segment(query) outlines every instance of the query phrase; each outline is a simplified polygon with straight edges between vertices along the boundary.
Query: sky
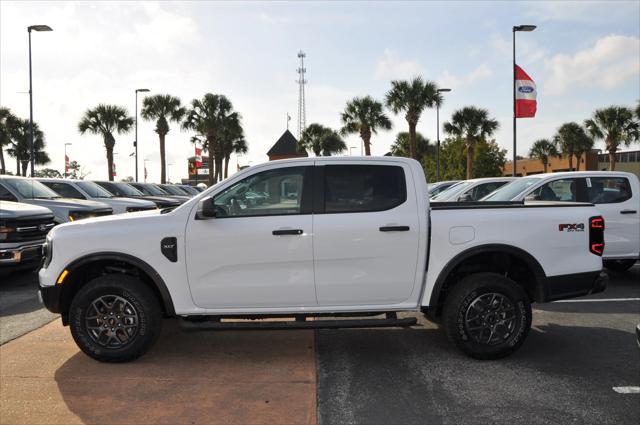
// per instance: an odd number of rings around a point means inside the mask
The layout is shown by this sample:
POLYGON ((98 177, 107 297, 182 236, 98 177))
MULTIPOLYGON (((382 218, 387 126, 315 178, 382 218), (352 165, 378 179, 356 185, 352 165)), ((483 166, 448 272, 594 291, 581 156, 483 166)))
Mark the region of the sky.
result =
MULTIPOLYGON (((562 123, 587 119, 595 109, 615 104, 634 106, 640 98, 640 1, 459 2, 137 2, 15 2, 1 0, 0 5, 0 103, 22 118, 29 118, 27 25, 47 24, 54 32, 32 33, 34 118, 46 135, 47 150, 53 161, 47 166, 63 171, 65 142, 71 159, 79 162, 90 173, 87 178, 103 179, 107 177, 105 150, 100 136, 78 134, 77 125, 86 110, 100 103, 119 104, 135 115, 135 88, 149 88, 151 94, 169 94, 179 97, 185 105, 207 93, 225 94, 241 114, 250 153, 231 160, 230 170, 267 161, 266 153, 286 128, 286 114, 291 115, 290 128, 296 135, 298 51, 305 51, 307 124, 315 122, 339 129, 341 111, 351 97, 370 95, 382 101, 393 80, 420 76, 450 89, 440 110, 441 125, 454 110, 470 105, 486 108, 501 124, 494 138, 512 155, 512 25, 537 24, 535 32, 517 33, 517 63, 535 80, 538 90, 538 112, 535 118, 518 120, 518 154, 525 156, 534 140, 551 137, 562 123)), ((187 157, 193 155, 192 135, 173 122, 167 138, 167 161, 172 182, 187 177, 187 157)), ((159 181, 159 145, 153 122, 138 121, 140 179, 145 159, 150 181, 159 181)), ((115 159, 118 177, 134 176, 133 144, 134 132, 116 136, 115 159)), ((373 135, 372 154, 385 155, 398 132, 408 129, 404 116, 389 113, 394 129, 373 135)), ((436 110, 428 109, 423 113, 417 130, 432 141, 436 139, 436 110)), ((357 135, 345 138, 352 154, 360 154, 360 139, 357 135)), ((14 171, 14 161, 8 158, 9 169, 14 171)))

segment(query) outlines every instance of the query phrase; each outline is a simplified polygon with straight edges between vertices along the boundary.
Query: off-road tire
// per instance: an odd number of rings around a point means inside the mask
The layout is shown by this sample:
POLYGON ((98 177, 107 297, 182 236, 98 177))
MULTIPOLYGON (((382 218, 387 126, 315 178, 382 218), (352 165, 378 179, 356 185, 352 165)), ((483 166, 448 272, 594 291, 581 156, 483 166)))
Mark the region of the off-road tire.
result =
POLYGON ((631 268, 635 264, 637 260, 633 259, 626 260, 605 260, 604 265, 607 269, 618 272, 624 272, 631 268))
POLYGON ((493 273, 478 273, 466 277, 453 287, 445 302, 443 314, 443 327, 450 341, 470 357, 482 360, 498 359, 509 355, 518 349, 524 342, 531 326, 532 314, 529 298, 521 286, 512 280, 501 275, 493 273), (476 330, 478 326, 471 326, 472 323, 481 327, 488 323, 492 326, 489 320, 501 322, 503 317, 497 313, 502 307, 497 310, 487 309, 479 314, 477 308, 487 307, 481 301, 494 298, 490 294, 499 294, 495 298, 504 301, 501 305, 512 306, 513 316, 505 312, 505 317, 513 317, 513 326, 498 325, 493 329, 498 329, 498 335, 503 331, 507 334, 491 343, 482 341, 482 336, 490 332, 495 335, 490 329, 476 330), (469 317, 480 316, 484 318, 469 322, 469 317))
POLYGON ((122 274, 110 274, 93 279, 81 288, 72 300, 69 312, 69 322, 72 335, 76 343, 84 353, 101 362, 126 362, 138 358, 151 348, 157 339, 161 331, 162 321, 162 311, 158 300, 152 289, 133 276, 122 274), (118 297, 126 302, 131 308, 135 309, 137 326, 135 334, 121 347, 106 347, 98 343, 90 333, 87 316, 96 312, 91 303, 102 297, 118 297))

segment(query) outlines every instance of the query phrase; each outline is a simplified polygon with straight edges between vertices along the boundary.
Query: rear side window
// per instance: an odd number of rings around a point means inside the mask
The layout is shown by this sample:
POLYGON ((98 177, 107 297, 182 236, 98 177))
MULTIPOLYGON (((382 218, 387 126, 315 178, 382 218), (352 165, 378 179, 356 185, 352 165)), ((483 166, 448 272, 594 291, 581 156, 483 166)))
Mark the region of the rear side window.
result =
POLYGON ((558 201, 575 202, 579 200, 578 192, 579 188, 579 184, 578 179, 560 179, 549 182, 534 190, 527 198, 530 199, 546 201, 558 201))
POLYGON ((41 182, 48 187, 61 196, 65 198, 85 199, 85 197, 76 189, 71 185, 64 183, 52 182, 41 182))
POLYGON ((596 204, 617 203, 624 202, 632 197, 632 192, 628 179, 623 177, 591 177, 587 179, 587 189, 589 202, 596 204))
POLYGON ((325 177, 324 209, 326 213, 372 212, 388 210, 400 205, 407 200, 405 176, 403 168, 399 166, 361 165, 329 165, 324 167, 325 177))
POLYGON ((481 184, 472 189, 472 192, 469 201, 476 201, 486 196, 499 188, 508 182, 491 182, 489 183, 481 184))

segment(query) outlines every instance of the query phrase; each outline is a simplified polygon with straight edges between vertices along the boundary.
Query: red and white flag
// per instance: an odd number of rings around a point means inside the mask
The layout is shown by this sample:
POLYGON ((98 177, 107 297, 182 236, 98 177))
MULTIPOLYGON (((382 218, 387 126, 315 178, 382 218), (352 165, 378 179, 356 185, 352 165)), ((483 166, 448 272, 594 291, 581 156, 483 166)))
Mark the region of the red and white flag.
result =
POLYGON ((199 148, 195 147, 195 165, 196 169, 202 166, 202 148, 199 148))
POLYGON ((515 114, 516 118, 526 118, 535 117, 537 109, 537 103, 536 99, 537 95, 536 84, 528 75, 524 70, 517 65, 515 65, 516 69, 515 78, 515 87, 516 109, 515 114))
POLYGON ((70 163, 69 158, 65 153, 65 173, 68 173, 69 171, 69 167, 70 163))

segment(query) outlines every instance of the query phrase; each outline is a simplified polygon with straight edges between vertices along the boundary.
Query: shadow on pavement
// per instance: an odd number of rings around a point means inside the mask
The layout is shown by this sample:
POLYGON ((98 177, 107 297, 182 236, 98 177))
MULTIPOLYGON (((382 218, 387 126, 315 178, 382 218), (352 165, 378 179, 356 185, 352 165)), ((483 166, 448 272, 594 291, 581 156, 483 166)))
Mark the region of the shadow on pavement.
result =
POLYGON ((510 357, 495 361, 479 361, 468 358, 452 347, 441 332, 434 330, 357 330, 319 331, 316 336, 318 383, 318 418, 320 424, 349 423, 361 424, 516 423, 635 423, 640 416, 640 404, 637 397, 623 397, 613 391, 611 386, 640 385, 640 355, 632 333, 608 328, 549 325, 542 325, 533 330, 522 348, 510 357))

